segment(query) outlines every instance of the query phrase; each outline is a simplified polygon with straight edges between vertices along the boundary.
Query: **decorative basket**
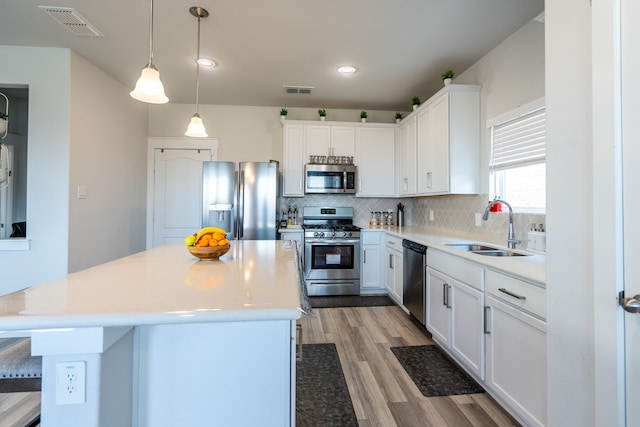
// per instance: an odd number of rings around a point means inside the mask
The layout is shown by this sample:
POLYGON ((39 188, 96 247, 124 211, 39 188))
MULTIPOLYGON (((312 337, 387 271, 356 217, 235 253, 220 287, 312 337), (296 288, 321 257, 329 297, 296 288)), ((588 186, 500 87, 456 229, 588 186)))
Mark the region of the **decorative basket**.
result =
POLYGON ((228 245, 222 246, 205 247, 191 246, 187 247, 190 253, 194 256, 200 259, 209 260, 217 259, 228 252, 230 248, 230 244, 226 244, 228 245))

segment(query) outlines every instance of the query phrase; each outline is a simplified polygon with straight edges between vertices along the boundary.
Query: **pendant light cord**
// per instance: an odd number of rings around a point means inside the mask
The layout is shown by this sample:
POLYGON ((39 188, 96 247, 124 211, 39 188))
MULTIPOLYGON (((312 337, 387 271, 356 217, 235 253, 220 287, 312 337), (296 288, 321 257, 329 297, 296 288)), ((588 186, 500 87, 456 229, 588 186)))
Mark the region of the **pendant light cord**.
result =
POLYGON ((200 54, 200 24, 201 19, 199 15, 197 18, 198 25, 197 44, 196 67, 196 114, 198 114, 199 108, 199 75, 200 63, 198 62, 200 54))
POLYGON ((149 35, 149 61, 148 66, 152 67, 150 68, 155 68, 152 63, 153 57, 153 26, 154 22, 153 15, 153 7, 154 1, 150 0, 150 14, 149 35))

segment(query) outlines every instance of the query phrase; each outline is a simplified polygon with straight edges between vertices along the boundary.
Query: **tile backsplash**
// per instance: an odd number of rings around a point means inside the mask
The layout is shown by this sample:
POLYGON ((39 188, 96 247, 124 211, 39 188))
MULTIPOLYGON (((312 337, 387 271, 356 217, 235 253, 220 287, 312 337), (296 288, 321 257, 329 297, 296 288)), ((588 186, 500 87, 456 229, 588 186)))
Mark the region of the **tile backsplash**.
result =
MULTIPOLYGON (((354 221, 360 225, 367 225, 372 211, 385 211, 391 208, 395 214, 399 202, 405 205, 405 224, 423 227, 436 233, 445 233, 458 237, 502 245, 506 246, 508 227, 508 211, 497 213, 490 213, 488 221, 481 221, 481 226, 475 226, 475 213, 483 213, 488 201, 488 195, 455 195, 392 199, 384 198, 362 198, 346 195, 309 195, 302 198, 283 198, 281 202, 281 212, 289 207, 293 208, 297 207, 300 212, 302 206, 350 206, 354 208, 354 221), (431 211, 433 211, 433 221, 429 220, 431 211)), ((545 224, 545 214, 524 214, 514 213, 514 225, 516 237, 523 241, 517 248, 526 248, 527 233, 530 223, 545 224)))

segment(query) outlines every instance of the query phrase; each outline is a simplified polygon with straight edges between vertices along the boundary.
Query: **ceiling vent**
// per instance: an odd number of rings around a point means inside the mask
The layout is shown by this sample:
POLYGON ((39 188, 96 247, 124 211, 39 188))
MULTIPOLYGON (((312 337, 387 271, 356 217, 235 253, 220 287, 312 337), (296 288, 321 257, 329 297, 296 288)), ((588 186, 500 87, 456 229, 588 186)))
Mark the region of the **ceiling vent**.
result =
POLYGON ((284 89, 287 94, 311 94, 313 89, 316 87, 310 86, 292 86, 286 85, 282 87, 284 88, 284 89))
POLYGON ((70 8, 46 6, 38 6, 42 11, 46 13, 70 31, 76 36, 93 37, 105 37, 102 33, 85 18, 74 9, 70 8))

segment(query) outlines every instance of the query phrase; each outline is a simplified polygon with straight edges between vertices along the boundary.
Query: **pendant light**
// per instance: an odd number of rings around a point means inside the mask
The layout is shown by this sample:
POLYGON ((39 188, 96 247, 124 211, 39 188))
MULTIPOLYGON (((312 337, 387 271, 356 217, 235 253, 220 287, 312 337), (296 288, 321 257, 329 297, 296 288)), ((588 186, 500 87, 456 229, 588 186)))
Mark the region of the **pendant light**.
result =
POLYGON ((200 7, 191 7, 189 10, 191 14, 197 18, 198 28, 197 40, 196 67, 196 113, 192 116, 185 135, 191 137, 208 137, 203 122, 198 112, 199 102, 199 73, 200 65, 199 61, 200 55, 200 24, 201 18, 205 18, 209 16, 209 12, 205 9, 200 7))
POLYGON ((169 100, 165 94, 163 85, 160 79, 159 71, 153 64, 153 0, 150 0, 150 14, 149 37, 149 62, 142 70, 140 78, 138 79, 134 90, 129 94, 135 99, 144 102, 154 104, 163 104, 168 102, 169 100))

